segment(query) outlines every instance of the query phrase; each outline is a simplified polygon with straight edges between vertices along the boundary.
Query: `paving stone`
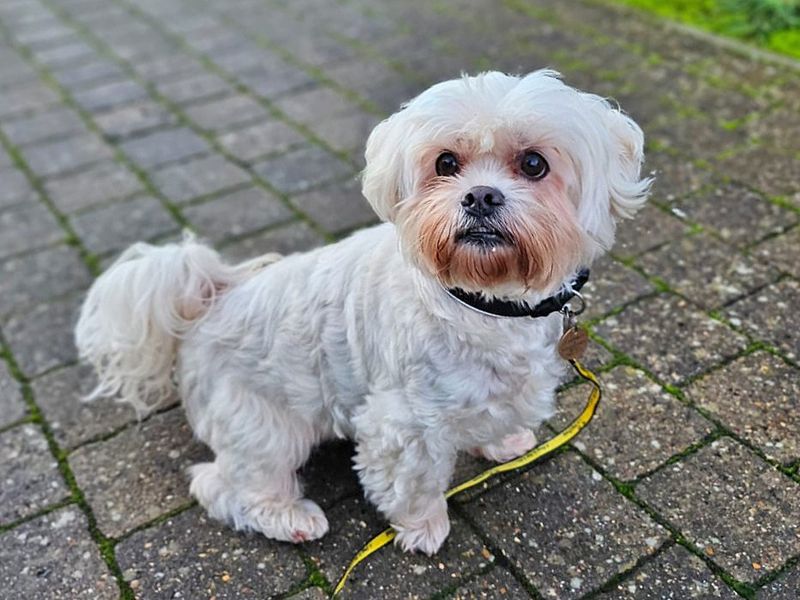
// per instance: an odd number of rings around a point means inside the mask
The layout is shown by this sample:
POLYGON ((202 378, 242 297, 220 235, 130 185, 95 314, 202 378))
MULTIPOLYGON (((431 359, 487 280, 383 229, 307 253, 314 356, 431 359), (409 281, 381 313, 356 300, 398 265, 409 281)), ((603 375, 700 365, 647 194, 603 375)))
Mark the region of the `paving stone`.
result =
MULTIPOLYGON (((424 90, 427 86, 418 80, 411 82, 392 74, 386 80, 374 81, 363 93, 364 97, 384 113, 392 113, 398 110, 402 102, 415 97, 424 90)), ((436 80, 450 79, 459 76, 458 68, 453 68, 439 74, 436 80)), ((432 84, 435 80, 427 79, 428 85, 432 84)), ((453 56, 452 60, 462 60, 453 56)))
MULTIPOLYGON (((191 48, 204 54, 214 51, 222 51, 227 50, 234 52, 247 43, 241 36, 236 34, 227 24, 221 22, 214 14, 194 14, 186 23, 171 25, 170 30, 180 35, 191 48)), ((153 15, 155 9, 151 9, 147 12, 153 15)))
POLYGON ((152 181, 169 200, 178 203, 183 203, 197 197, 209 195, 227 189, 239 186, 251 180, 250 176, 242 169, 218 154, 167 167, 154 173, 151 177, 152 181))
POLYGON ((797 590, 800 589, 800 568, 796 564, 795 567, 779 577, 774 581, 763 588, 756 594, 757 600, 795 600, 797 596, 797 590))
POLYGON ((752 582, 768 572, 780 567, 800 550, 800 537, 797 524, 800 517, 800 486, 761 460, 743 446, 728 438, 723 438, 683 460, 647 478, 636 489, 638 495, 678 528, 687 539, 711 557, 714 562, 741 581, 752 582))
POLYGON ((254 165, 254 170, 262 177, 281 192, 288 194, 299 193, 320 185, 332 180, 341 178, 353 172, 353 168, 346 163, 321 148, 314 146, 308 146, 290 152, 282 156, 264 161, 254 165))
POLYGON ((291 198, 291 203, 313 220, 326 231, 334 234, 353 229, 357 227, 376 223, 378 219, 374 212, 362 195, 360 182, 354 179, 337 183, 330 186, 305 193, 291 198))
POLYGON ((48 246, 64 238, 64 234, 54 218, 41 203, 15 206, 0 212, 0 259, 16 254, 48 246))
MULTIPOLYGON (((258 47, 255 43, 242 37, 239 33, 229 29, 217 40, 212 39, 206 42, 205 52, 220 68, 231 73, 239 74, 262 65, 283 64, 283 60, 271 51, 258 47)), ((197 44, 193 45, 197 48, 201 47, 197 44)))
POLYGON ((686 391, 688 398, 711 412, 738 435, 762 449, 766 455, 788 464, 800 459, 800 370, 786 365, 783 361, 765 352, 758 352, 749 356, 743 357, 691 384, 686 391))
POLYGON ((607 318, 595 327, 597 334, 650 370, 667 383, 677 384, 733 356, 745 348, 747 340, 720 322, 710 318, 690 306, 686 301, 674 296, 662 295, 629 305, 621 314, 607 318))
POLYGON ((231 154, 242 161, 249 162, 262 157, 273 154, 278 154, 297 147, 304 143, 304 137, 297 131, 281 121, 272 120, 223 134, 218 137, 219 143, 231 154))
POLYGON ((734 325, 743 327, 755 337, 775 345, 791 359, 800 358, 800 329, 797 325, 797 314, 795 307, 800 306, 800 283, 787 279, 770 286, 753 295, 743 299, 729 307, 726 314, 734 325))
POLYGON ((322 120, 322 117, 351 113, 358 107, 339 92, 329 87, 320 86, 293 94, 275 102, 276 107, 286 114, 289 118, 306 123, 322 120))
POLYGON ((88 286, 91 281, 90 273, 75 249, 64 245, 33 253, 23 255, 0 262, 0 316, 16 310, 26 308, 33 304, 52 299, 88 286))
POLYGON ((94 117, 96 123, 109 139, 114 140, 122 139, 168 125, 174 125, 177 121, 176 117, 162 106, 152 101, 147 100, 108 111, 94 117))
POLYGON ((701 233, 676 240, 639 258, 637 262, 645 271, 664 280, 675 290, 701 306, 711 309, 725 305, 776 280, 779 273, 767 263, 749 258, 735 251, 726 244, 718 241, 707 234, 701 233))
POLYGON ((73 213, 100 204, 127 197, 143 189, 142 183, 129 169, 116 162, 107 161, 77 173, 46 181, 45 188, 48 196, 62 213, 73 213))
POLYGON ((773 264, 783 271, 792 274, 795 278, 800 278, 800 261, 797 260, 797 249, 800 248, 800 227, 794 227, 792 230, 783 235, 773 237, 765 241, 753 249, 753 254, 759 258, 773 264))
POLYGON ((68 172, 112 156, 112 149, 92 134, 84 134, 63 140, 39 144, 21 149, 27 163, 33 172, 42 177, 48 177, 68 172))
POLYGON ((13 164, 11 158, 5 150, 4 148, 0 147, 0 168, 5 168, 9 167, 13 164))
POLYGON ((241 84, 246 86, 251 92, 261 97, 273 100, 292 92, 310 87, 316 84, 315 80, 308 74, 299 68, 286 66, 282 67, 266 67, 262 64, 237 73, 237 78, 241 84))
POLYGON ((667 537, 667 533, 571 452, 535 466, 517 479, 495 487, 463 507, 467 513, 507 557, 545 597, 576 598, 594 590, 617 573, 631 567, 639 558, 655 551, 667 537))
POLYGON ((676 207, 686 215, 688 219, 699 223, 715 232, 726 241, 740 247, 747 246, 771 234, 779 233, 792 224, 798 221, 797 215, 767 200, 745 188, 734 184, 715 187, 677 204, 676 207))
POLYGON ((208 152, 209 146, 207 142, 187 128, 177 128, 179 129, 164 130, 123 142, 120 147, 131 159, 141 167, 147 169, 155 168, 168 163, 177 161, 208 152))
MULTIPOLYGON (((647 134, 649 143, 664 149, 668 152, 677 153, 685 152, 685 148, 691 148, 693 158, 710 162, 724 150, 739 147, 746 142, 746 135, 744 131, 729 130, 722 127, 706 114, 686 115, 675 114, 675 112, 683 109, 683 107, 669 106, 649 124, 647 134)), ((734 164, 738 164, 738 160, 714 170, 721 174, 729 173, 734 164)), ((737 159, 744 160, 741 152, 736 152, 737 159)))
POLYGON ((53 106, 59 102, 58 95, 53 91, 39 82, 33 83, 3 91, 3 101, 0 105, 0 119, 4 119, 16 116, 22 116, 37 110, 42 110, 49 106, 53 106))
MULTIPOLYGON (((143 25, 137 28, 132 26, 130 31, 110 31, 105 34, 106 41, 111 47, 114 53, 123 60, 129 63, 145 59, 149 57, 174 51, 175 49, 171 42, 143 25)), ((97 33, 103 32, 103 28, 99 28, 97 33)))
MULTIPOLYGON (((587 432, 577 440, 576 445, 609 473, 620 480, 631 480, 652 470, 716 429, 713 424, 650 381, 643 373, 628 367, 620 366, 600 376, 604 394, 600 407, 587 432)), ((558 430, 562 429, 583 409, 588 391, 587 385, 577 385, 558 395, 559 413, 549 422, 558 430)))
POLYGON ((370 133, 380 119, 372 114, 361 112, 356 112, 352 114, 333 116, 318 122, 313 120, 308 125, 315 135, 332 147, 340 151, 356 151, 361 152, 370 133))
POLYGON ((222 196, 213 200, 190 206, 184 210, 185 217, 197 228, 199 233, 215 242, 257 231, 266 227, 290 220, 293 216, 290 210, 280 201, 259 188, 252 187, 222 196))
POLYGON ((193 104, 185 109, 186 114, 192 122, 209 131, 221 131, 252 122, 268 120, 270 116, 266 109, 255 100, 248 96, 241 94, 197 104, 193 104))
POLYGON ((674 545, 632 575, 619 583, 612 590, 597 597, 602 600, 637 600, 641 599, 678 600, 709 600, 713 599, 736 600, 740 597, 719 578, 712 573, 703 561, 680 546, 674 545))
POLYGON ((38 79, 38 74, 34 69, 20 58, 16 57, 16 59, 5 65, 0 72, 0 86, 4 89, 21 86, 26 87, 35 83, 38 79))
MULTIPOLYGON (((309 35, 287 36, 281 44, 303 63, 325 67, 355 57, 359 51, 345 43, 336 41, 332 38, 320 35, 314 35, 310 31, 309 35)), ((364 34, 365 30, 352 23, 347 24, 353 26, 353 31, 358 31, 360 36, 364 34)), ((342 35, 348 35, 343 27, 341 31, 342 35)), ((354 13, 350 10, 349 15, 354 13)))
POLYGON ((184 471, 192 464, 210 459, 209 451, 193 440, 191 432, 180 407, 166 413, 155 415, 138 427, 132 427, 105 441, 81 447, 69 456, 69 461, 77 482, 96 516, 98 527, 107 535, 115 537, 190 502, 188 479, 184 471), (137 494, 130 494, 134 488, 137 494))
POLYGON ((168 82, 196 74, 205 72, 205 68, 198 60, 184 53, 173 53, 159 55, 135 62, 131 65, 138 75, 151 82, 168 82))
POLYGON ((793 133, 800 127, 796 113, 792 108, 779 106, 765 114, 763 113, 743 124, 747 130, 750 139, 772 147, 777 147, 790 153, 800 151, 800 144, 793 133))
POLYGON ((474 580, 467 585, 456 590, 451 598, 455 600, 501 599, 506 598, 511 599, 530 598, 529 594, 514 578, 509 572, 501 568, 495 568, 487 574, 474 580))
POLYGON ((36 114, 31 116, 8 122, 3 123, 2 128, 9 140, 16 145, 20 146, 43 141, 50 138, 85 132, 86 128, 77 113, 66 107, 58 107, 50 111, 36 114))
MULTIPOLYGON (((466 523, 451 512, 451 531, 444 545, 435 556, 404 554, 399 548, 389 545, 362 563, 351 575, 342 594, 342 598, 362 598, 369 599, 392 596, 412 599, 425 598, 444 587, 458 582, 459 578, 474 573, 488 565, 494 558, 477 536, 471 532, 466 523)), ((330 581, 337 581, 343 570, 358 550, 373 536, 386 527, 386 523, 363 498, 351 498, 326 511, 331 529, 321 540, 305 545, 304 549, 330 581)))
POLYGON ((89 533, 89 526, 86 518, 75 505, 71 505, 37 518, 3 534, 0 538, 0 583, 7 598, 41 598, 71 600, 79 599, 96 600, 115 599, 120 595, 115 579, 109 571, 89 533))
POLYGON ((37 23, 35 27, 23 28, 19 28, 13 33, 13 37, 20 43, 33 48, 40 47, 47 47, 56 44, 64 43, 67 39, 74 38, 74 31, 65 25, 57 22, 53 22, 47 24, 37 23))
POLYGON ((97 86, 86 90, 74 92, 72 97, 81 107, 90 112, 101 112, 123 104, 128 104, 148 97, 147 91, 137 82, 130 80, 120 80, 97 86))
POLYGON ((69 497, 69 492, 63 481, 55 459, 50 452, 47 441, 37 426, 30 424, 24 424, 0 434, 0 456, 4 457, 0 463, 0 479, 4 483, 0 488, 0 523, 7 523, 32 514, 69 497))
MULTIPOLYGON (((360 57, 354 60, 331 66, 326 69, 326 74, 331 78, 347 88, 362 93, 368 92, 374 88, 392 80, 396 81, 400 79, 394 71, 386 64, 377 60, 370 60, 360 57)), ((393 105, 386 108, 387 112, 397 110, 400 101, 409 99, 413 96, 404 94, 395 96, 393 105)), ((404 35, 402 39, 410 39, 404 35)), ((396 87, 392 86, 395 91, 396 87)))
POLYGON ((654 287, 642 275, 605 255, 593 264, 590 279, 581 291, 586 301, 586 308, 581 319, 592 319, 606 314, 615 308, 631 302, 654 291, 654 287))
POLYGON ((232 261, 242 261, 268 253, 275 252, 284 255, 307 250, 325 244, 324 238, 307 224, 302 222, 297 222, 238 240, 223 247, 222 254, 232 261))
POLYGON ((671 240, 680 238, 688 232, 687 227, 678 219, 665 213, 654 205, 648 204, 631 220, 618 222, 616 241, 613 252, 622 256, 635 256, 657 247, 671 240))
POLYGON ((52 75, 60 84, 69 89, 84 89, 91 85, 98 85, 103 82, 123 76, 124 73, 119 65, 107 59, 96 59, 89 62, 76 66, 71 66, 67 68, 53 70, 52 75))
POLYGON ((7 364, 0 360, 0 428, 5 427, 25 417, 27 413, 27 408, 23 398, 19 384, 12 376, 7 364))
POLYGON ((646 154, 645 163, 643 173, 654 173, 655 180, 653 185, 652 192, 655 198, 671 201, 681 198, 699 191, 712 182, 714 174, 709 168, 699 165, 689 156, 683 153, 676 155, 652 151, 646 154))
POLYGON ((22 203, 36 202, 35 198, 36 194, 33 189, 26 175, 19 169, 12 167, 9 167, 0 169, 0 181, 2 181, 2 186, 0 186, 0 209, 22 203))
POLYGON ((49 425, 60 447, 70 449, 103 435, 112 433, 126 424, 136 420, 135 412, 131 407, 108 398, 99 399, 89 402, 83 401, 93 389, 96 379, 91 368, 86 365, 68 367, 48 374, 34 380, 32 387, 36 401, 49 425))
POLYGON ((159 526, 136 533, 121 543, 115 550, 123 573, 139 598, 245 598, 272 597, 296 587, 307 575, 301 556, 289 545, 269 540, 260 535, 244 535, 210 519, 201 508, 197 507, 169 519, 159 526))
POLYGON ((85 211, 73 217, 72 221, 74 229, 89 251, 100 254, 122 249, 135 242, 143 240, 151 240, 179 228, 178 224, 157 199, 149 196, 138 196, 131 199, 85 211))
POLYGON ((19 367, 26 376, 33 377, 49 369, 74 361, 76 357, 72 334, 78 315, 80 298, 72 297, 52 303, 35 305, 28 310, 16 312, 6 320, 3 330, 19 367))
POLYGON ((177 104, 187 104, 216 97, 225 94, 230 94, 234 92, 234 88, 222 78, 212 73, 202 72, 192 76, 163 82, 157 86, 158 93, 177 104))
POLYGON ((82 41, 78 40, 69 40, 66 43, 48 47, 37 51, 33 51, 33 58, 39 63, 51 68, 55 68, 73 65, 89 59, 95 55, 94 50, 89 45, 82 41))
POLYGON ((797 179, 797 157, 789 153, 781 153, 779 150, 760 146, 756 146, 749 149, 725 155, 715 163, 714 167, 719 173, 727 175, 739 183, 753 187, 767 196, 788 196, 795 195, 800 189, 800 183, 797 179))

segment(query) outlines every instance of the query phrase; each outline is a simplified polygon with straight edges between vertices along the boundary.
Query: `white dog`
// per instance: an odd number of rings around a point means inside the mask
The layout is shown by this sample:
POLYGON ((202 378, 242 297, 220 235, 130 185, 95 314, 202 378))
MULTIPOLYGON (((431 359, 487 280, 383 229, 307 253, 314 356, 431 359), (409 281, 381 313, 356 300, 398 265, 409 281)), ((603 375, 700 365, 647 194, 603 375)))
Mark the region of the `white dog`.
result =
POLYGON ((569 298, 576 273, 613 245, 616 217, 630 217, 646 200, 651 180, 640 178, 644 138, 638 125, 602 98, 569 88, 554 71, 537 71, 522 78, 493 72, 436 84, 377 126, 367 142, 363 193, 384 222, 335 244, 283 258, 272 254, 235 267, 225 264, 214 251, 190 239, 160 248, 140 243, 128 249, 90 289, 75 333, 81 356, 95 366, 100 382, 94 395, 116 395, 145 411, 171 392, 174 373, 189 421, 197 437, 211 447, 217 459, 191 468, 191 492, 213 517, 278 540, 297 542, 319 538, 329 529, 320 506, 303 496, 297 473, 317 443, 342 436, 356 442, 355 466, 367 496, 398 530, 398 543, 408 551, 436 552, 450 531, 445 496, 458 451, 473 450, 500 462, 525 452, 536 443, 531 430, 553 414, 555 390, 565 370, 553 347, 562 332, 560 315, 519 318, 495 316, 524 314, 550 297, 569 298))

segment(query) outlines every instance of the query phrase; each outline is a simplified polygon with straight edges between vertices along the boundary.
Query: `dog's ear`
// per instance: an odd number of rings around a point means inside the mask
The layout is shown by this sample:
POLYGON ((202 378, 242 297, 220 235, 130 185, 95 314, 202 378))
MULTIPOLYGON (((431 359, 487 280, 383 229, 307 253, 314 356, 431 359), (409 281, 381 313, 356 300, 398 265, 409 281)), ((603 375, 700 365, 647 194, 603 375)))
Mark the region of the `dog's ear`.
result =
POLYGON ((612 213, 618 218, 630 218, 643 206, 649 194, 653 178, 641 178, 640 174, 644 156, 643 152, 644 138, 642 130, 633 120, 618 109, 610 107, 605 111, 605 121, 609 131, 611 143, 608 176, 608 188, 612 213))
POLYGON ((385 221, 394 221, 397 203, 403 198, 405 185, 403 178, 406 171, 404 150, 407 146, 409 133, 407 129, 407 112, 405 108, 378 124, 371 133, 367 141, 365 153, 366 165, 362 175, 362 192, 379 217, 385 221))

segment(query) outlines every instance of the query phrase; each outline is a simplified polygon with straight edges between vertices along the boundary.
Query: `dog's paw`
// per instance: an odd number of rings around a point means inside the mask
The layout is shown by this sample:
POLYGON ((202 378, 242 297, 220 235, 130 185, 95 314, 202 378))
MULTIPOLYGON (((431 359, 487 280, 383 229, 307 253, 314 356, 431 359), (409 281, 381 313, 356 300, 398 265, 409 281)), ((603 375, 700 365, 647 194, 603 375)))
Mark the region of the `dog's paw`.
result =
POLYGON ((450 521, 447 513, 446 502, 442 499, 442 508, 435 511, 435 514, 426 517, 406 524, 394 524, 397 534, 395 543, 407 552, 421 552, 430 556, 437 552, 450 532, 450 521))
POLYGON ((256 529, 271 539, 296 543, 300 543, 320 539, 329 529, 328 521, 322 509, 315 503, 308 499, 298 499, 288 506, 276 506, 271 503, 266 503, 250 513, 252 521, 252 529, 256 529))
POLYGON ((477 456, 481 456, 487 459, 498 462, 505 462, 522 455, 527 452, 535 446, 537 442, 535 435, 530 429, 525 429, 515 433, 505 436, 499 444, 492 444, 471 450, 471 454, 477 456))
POLYGON ((328 532, 329 526, 328 521, 322 509, 313 501, 306 499, 302 499, 297 501, 289 511, 289 523, 290 541, 297 543, 318 539, 328 532))

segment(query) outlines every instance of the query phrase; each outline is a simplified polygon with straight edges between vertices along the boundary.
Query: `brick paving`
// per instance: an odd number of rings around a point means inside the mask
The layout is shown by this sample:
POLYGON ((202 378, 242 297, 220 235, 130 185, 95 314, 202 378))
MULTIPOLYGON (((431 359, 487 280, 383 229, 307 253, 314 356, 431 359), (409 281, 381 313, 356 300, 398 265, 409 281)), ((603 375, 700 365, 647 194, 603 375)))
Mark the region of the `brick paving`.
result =
MULTIPOLYGON (((550 65, 564 72, 567 83, 617 98, 647 132, 648 167, 659 172, 653 200, 636 221, 622 225, 613 255, 602 260, 587 291, 594 340, 590 363, 601 371, 608 395, 596 421, 569 449, 522 472, 502 477, 452 504, 453 532, 440 553, 431 559, 385 549, 354 573, 346 598, 708 598, 795 599, 800 597, 800 318, 800 68, 759 58, 594 0, 564 2, 467 0, 424 2, 229 0, 0 0, 0 598, 324 598, 354 550, 382 525, 350 470, 350 445, 341 443, 322 448, 304 469, 309 494, 327 509, 332 531, 318 543, 294 546, 238 534, 211 522, 189 497, 183 468, 209 452, 194 442, 175 404, 138 425, 131 410, 108 401, 88 408, 77 400, 88 384, 86 369, 77 364, 70 333, 82 292, 117 252, 133 240, 168 240, 189 225, 236 260, 269 251, 291 252, 330 242, 376 220, 357 191, 364 139, 377 120, 435 81, 486 68, 522 72, 550 65)), ((555 429, 580 407, 585 389, 579 385, 563 390, 555 429)), ((485 466, 475 458, 463 460, 459 477, 485 466)))

